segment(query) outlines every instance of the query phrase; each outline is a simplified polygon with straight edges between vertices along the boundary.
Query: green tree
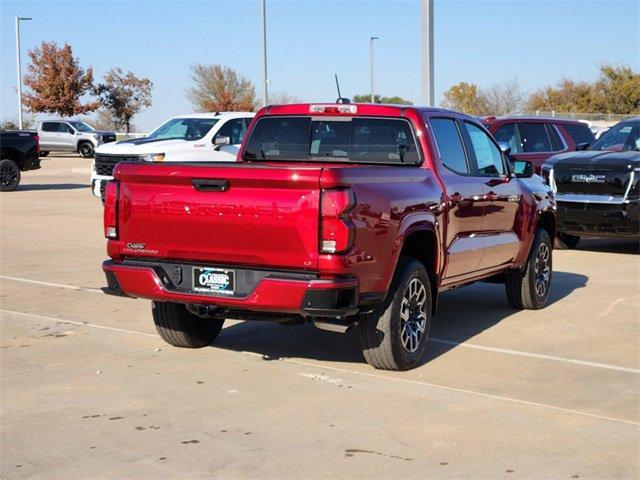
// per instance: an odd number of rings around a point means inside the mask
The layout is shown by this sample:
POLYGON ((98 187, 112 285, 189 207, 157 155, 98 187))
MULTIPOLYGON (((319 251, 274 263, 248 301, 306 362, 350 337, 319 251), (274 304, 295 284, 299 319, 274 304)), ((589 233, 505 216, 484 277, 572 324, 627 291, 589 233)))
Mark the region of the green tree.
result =
MULTIPOLYGON (((374 95, 375 103, 384 104, 410 105, 414 104, 410 101, 405 99, 399 96, 386 97, 379 95, 374 95)), ((353 96, 352 101, 356 103, 370 103, 371 99, 371 94, 358 94, 353 96)))
POLYGON ((475 84, 464 82, 460 82, 452 87, 443 94, 445 100, 440 104, 445 108, 462 112, 471 115, 482 115, 488 113, 488 108, 485 97, 480 90, 475 84))
POLYGON ((532 93, 527 103, 528 110, 534 111, 537 110, 549 111, 553 110, 561 112, 587 112, 598 111, 594 106, 592 85, 586 82, 578 82, 568 79, 564 79, 555 87, 550 86, 532 93))
POLYGON ((628 114, 634 114, 640 112, 640 74, 634 72, 630 67, 626 66, 615 67, 610 65, 605 64, 600 67, 600 76, 593 86, 593 96, 594 106, 598 109, 595 111, 602 111, 607 113, 628 114))
POLYGON ((117 128, 125 127, 127 133, 130 133, 131 120, 139 111, 151 105, 151 91, 153 84, 148 78, 138 78, 131 72, 124 73, 120 68, 113 68, 104 75, 104 82, 98 85, 95 90, 100 99, 102 104, 109 112, 114 123, 117 128))
POLYGON ((190 100, 195 110, 203 112, 220 111, 253 111, 256 107, 256 97, 254 85, 247 79, 237 73, 233 69, 220 65, 208 65, 198 64, 191 67, 191 78, 194 84, 186 93, 187 99, 190 100))

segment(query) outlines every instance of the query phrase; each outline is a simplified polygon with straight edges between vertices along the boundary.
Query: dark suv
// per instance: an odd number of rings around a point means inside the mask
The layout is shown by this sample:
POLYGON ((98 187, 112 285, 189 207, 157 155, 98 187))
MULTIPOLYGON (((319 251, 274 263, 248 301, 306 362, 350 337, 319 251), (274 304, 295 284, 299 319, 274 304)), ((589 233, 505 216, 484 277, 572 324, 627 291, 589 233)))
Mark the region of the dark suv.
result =
POLYGON ((529 117, 486 117, 481 120, 485 126, 499 143, 510 147, 510 155, 519 160, 533 161, 536 173, 540 173, 541 166, 551 155, 582 149, 595 141, 595 137, 586 123, 574 120, 555 118, 529 117))
POLYGON ((582 236, 613 236, 631 238, 638 238, 640 234, 640 117, 621 122, 612 127, 584 151, 567 153, 554 156, 543 164, 542 175, 555 193, 558 209, 558 243, 559 248, 574 248, 582 236))

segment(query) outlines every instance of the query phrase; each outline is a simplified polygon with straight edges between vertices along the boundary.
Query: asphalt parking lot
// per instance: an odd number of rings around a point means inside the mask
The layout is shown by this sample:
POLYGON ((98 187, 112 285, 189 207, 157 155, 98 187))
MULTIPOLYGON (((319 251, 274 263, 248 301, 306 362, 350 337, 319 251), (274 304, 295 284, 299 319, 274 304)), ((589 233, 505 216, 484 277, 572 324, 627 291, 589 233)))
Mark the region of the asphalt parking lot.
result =
POLYGON ((0 256, 1 478, 292 478, 638 478, 640 472, 640 261, 634 241, 585 240, 576 251, 555 251, 551 304, 541 312, 510 310, 502 285, 478 284, 443 294, 423 366, 409 372, 379 372, 363 363, 356 334, 342 335, 316 330, 313 326, 287 327, 276 324, 228 322, 214 347, 189 351, 168 347, 155 333, 148 301, 109 297, 99 290, 106 284, 99 264, 106 257, 100 203, 89 191, 89 159, 54 156, 43 159, 43 169, 25 173, 19 191, 2 194, 0 201, 1 247, 0 256))

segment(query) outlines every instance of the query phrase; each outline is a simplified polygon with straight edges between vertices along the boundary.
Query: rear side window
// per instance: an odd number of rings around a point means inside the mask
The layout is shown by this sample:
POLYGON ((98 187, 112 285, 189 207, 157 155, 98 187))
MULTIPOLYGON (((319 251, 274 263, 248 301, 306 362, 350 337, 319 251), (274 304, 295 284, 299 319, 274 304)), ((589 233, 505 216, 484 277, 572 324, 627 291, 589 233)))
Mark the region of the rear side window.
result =
POLYGON ((42 126, 42 130, 48 132, 58 132, 58 124, 53 122, 43 122, 42 126))
POLYGON ((451 119, 437 118, 432 118, 430 122, 443 165, 455 172, 461 174, 469 174, 469 170, 463 145, 458 128, 455 121, 451 119))
POLYGON ((502 143, 508 144, 511 148, 511 153, 522 153, 522 147, 517 129, 515 123, 508 123, 510 124, 505 124, 498 128, 495 133, 494 136, 497 142, 502 143))
POLYGON ((549 152, 553 151, 544 123, 519 123, 518 126, 522 144, 522 151, 526 153, 549 152))
POLYGON ((415 140, 410 125, 406 120, 381 118, 353 117, 318 119, 307 117, 266 117, 258 120, 247 141, 244 154, 245 160, 291 160, 332 161, 362 163, 415 164, 420 163, 415 140))
POLYGON ((591 144, 595 141, 595 137, 590 129, 586 124, 582 125, 567 124, 563 124, 562 127, 570 136, 573 140, 575 144, 587 143, 591 144))

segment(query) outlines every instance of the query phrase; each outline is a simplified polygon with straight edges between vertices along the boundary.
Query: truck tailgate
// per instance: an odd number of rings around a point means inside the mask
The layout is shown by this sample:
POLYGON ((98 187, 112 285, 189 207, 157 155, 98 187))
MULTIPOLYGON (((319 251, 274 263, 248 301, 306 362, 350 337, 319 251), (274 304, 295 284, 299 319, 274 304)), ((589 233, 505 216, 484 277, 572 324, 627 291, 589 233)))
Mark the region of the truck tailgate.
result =
POLYGON ((148 257, 231 265, 239 264, 308 270, 317 268, 318 259, 319 187, 321 168, 303 166, 234 164, 145 164, 123 163, 116 168, 115 177, 120 182, 119 197, 119 242, 122 255, 128 257, 148 257))

